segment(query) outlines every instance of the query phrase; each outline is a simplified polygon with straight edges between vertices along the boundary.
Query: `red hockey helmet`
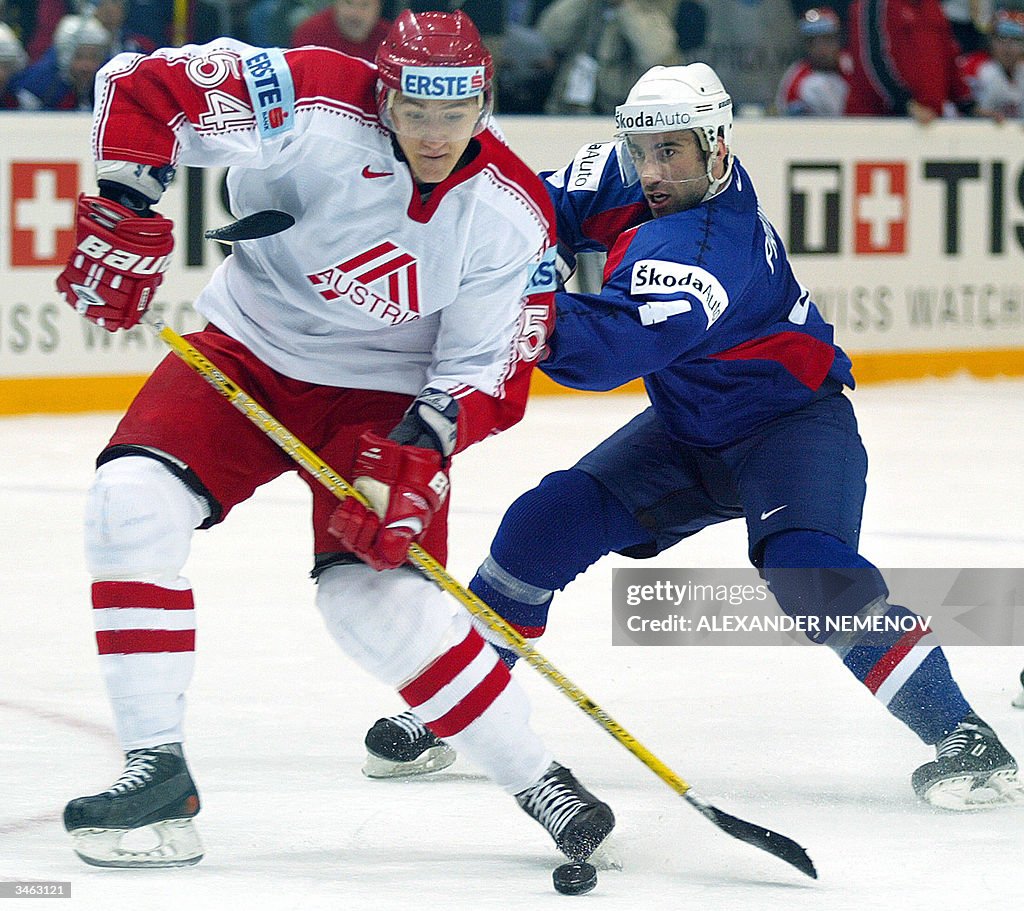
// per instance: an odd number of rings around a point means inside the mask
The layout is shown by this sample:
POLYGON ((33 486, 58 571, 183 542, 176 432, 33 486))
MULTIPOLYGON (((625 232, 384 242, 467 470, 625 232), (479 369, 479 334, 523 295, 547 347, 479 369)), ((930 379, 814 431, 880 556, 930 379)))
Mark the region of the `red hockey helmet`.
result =
POLYGON ((473 133, 483 130, 491 109, 493 60, 472 20, 464 12, 446 13, 432 11, 417 13, 405 9, 397 18, 376 52, 375 62, 378 68, 378 107, 383 123, 392 128, 389 107, 395 93, 424 100, 457 100, 479 97, 481 113, 473 133))

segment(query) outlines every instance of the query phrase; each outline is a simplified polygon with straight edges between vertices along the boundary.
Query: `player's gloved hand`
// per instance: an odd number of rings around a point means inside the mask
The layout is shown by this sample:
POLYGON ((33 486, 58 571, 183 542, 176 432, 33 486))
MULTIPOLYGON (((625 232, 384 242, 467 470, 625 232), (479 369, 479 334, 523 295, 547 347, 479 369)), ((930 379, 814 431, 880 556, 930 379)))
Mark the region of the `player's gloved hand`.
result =
POLYGON ((338 538, 343 548, 354 553, 376 570, 395 569, 405 562, 411 543, 419 540, 446 499, 450 485, 441 453, 434 449, 402 444, 367 431, 360 439, 360 451, 355 463, 355 478, 353 485, 371 503, 369 508, 352 497, 346 498, 331 515, 328 527, 331 534, 338 538))
POLYGON ((415 399, 400 422, 387 437, 400 444, 435 449, 446 459, 453 453, 457 445, 459 404, 450 394, 428 386, 415 399))
POLYGON ((79 313, 109 331, 133 327, 147 310, 168 266, 173 245, 172 221, 159 215, 141 216, 117 202, 102 197, 81 195, 78 200, 76 245, 56 282, 57 289, 79 313))

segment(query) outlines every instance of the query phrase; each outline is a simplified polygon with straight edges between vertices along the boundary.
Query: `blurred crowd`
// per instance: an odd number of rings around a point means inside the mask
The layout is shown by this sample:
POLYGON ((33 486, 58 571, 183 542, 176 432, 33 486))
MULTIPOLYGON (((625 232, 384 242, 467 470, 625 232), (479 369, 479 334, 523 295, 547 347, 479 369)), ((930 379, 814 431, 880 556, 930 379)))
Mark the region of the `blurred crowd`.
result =
POLYGON ((510 113, 610 114, 639 76, 653 65, 703 61, 711 64, 731 91, 740 116, 907 116, 923 123, 942 117, 1024 118, 1024 0, 832 0, 831 7, 800 0, 460 0, 425 2, 391 0, 141 0, 0 0, 0 108, 22 110, 91 110, 94 73, 119 52, 149 53, 160 47, 206 42, 225 34, 258 46, 322 45, 370 60, 392 19, 402 9, 462 9, 474 20, 496 59, 496 111, 510 113))

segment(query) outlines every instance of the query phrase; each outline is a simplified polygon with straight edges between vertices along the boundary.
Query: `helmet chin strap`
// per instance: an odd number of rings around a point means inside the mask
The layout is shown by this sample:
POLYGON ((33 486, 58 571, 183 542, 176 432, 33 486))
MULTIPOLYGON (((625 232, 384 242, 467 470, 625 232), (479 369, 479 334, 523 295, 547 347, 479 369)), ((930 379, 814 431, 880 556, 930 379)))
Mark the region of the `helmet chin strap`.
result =
POLYGON ((709 183, 709 188, 702 200, 703 203, 713 198, 723 191, 729 184, 732 174, 732 156, 728 154, 726 162, 726 169, 722 177, 717 179, 712 176, 710 166, 707 176, 709 183))
MULTIPOLYGON (((714 178, 713 171, 717 157, 707 145, 708 140, 702 131, 698 131, 698 139, 707 157, 707 166, 706 177, 709 183, 708 189, 701 201, 705 202, 713 198, 725 189, 731 179, 733 159, 731 151, 727 148, 724 160, 724 172, 722 178, 714 178)), ((716 153, 718 139, 716 137, 716 153)))

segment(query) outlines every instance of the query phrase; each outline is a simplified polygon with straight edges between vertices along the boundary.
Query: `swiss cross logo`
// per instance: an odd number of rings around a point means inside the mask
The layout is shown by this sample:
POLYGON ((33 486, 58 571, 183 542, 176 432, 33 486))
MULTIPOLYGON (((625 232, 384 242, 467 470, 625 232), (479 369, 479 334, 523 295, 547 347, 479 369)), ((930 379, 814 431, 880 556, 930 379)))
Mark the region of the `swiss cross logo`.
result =
POLYGON ((901 254, 906 253, 908 209, 906 164, 902 162, 874 163, 857 162, 854 169, 854 252, 858 254, 901 254))
POLYGON ((792 254, 831 256, 851 249, 855 255, 906 255, 909 247, 909 167, 906 161, 857 161, 850 163, 830 161, 791 162, 788 169, 789 221, 788 251, 792 254))
POLYGON ((419 318, 418 275, 416 258, 390 241, 385 241, 328 269, 306 276, 323 300, 331 302, 343 300, 357 307, 372 316, 394 326, 419 318))
POLYGON ((10 263, 12 267, 56 266, 64 263, 75 244, 75 214, 79 183, 79 166, 77 162, 11 162, 11 181, 10 217, 11 233, 10 263))

